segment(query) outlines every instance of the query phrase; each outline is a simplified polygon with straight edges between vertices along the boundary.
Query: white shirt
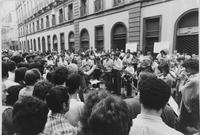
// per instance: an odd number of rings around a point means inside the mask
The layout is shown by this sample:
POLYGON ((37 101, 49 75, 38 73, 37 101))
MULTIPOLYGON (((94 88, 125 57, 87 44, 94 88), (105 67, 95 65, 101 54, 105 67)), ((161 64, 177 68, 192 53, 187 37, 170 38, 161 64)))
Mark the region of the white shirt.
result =
POLYGON ((109 60, 105 59, 103 62, 103 66, 105 67, 107 71, 105 72, 111 72, 112 68, 113 60, 111 59, 107 59, 109 60))
POLYGON ((113 65, 113 69, 121 71, 123 67, 123 65, 121 59, 117 58, 119 59, 114 60, 113 65))
POLYGON ((15 73, 13 73, 9 71, 8 73, 9 75, 8 80, 15 81, 15 73))
POLYGON ((84 105, 84 103, 76 99, 70 99, 69 111, 65 114, 65 115, 69 121, 69 123, 73 125, 74 126, 78 126, 78 122, 79 122, 83 111, 84 105))
POLYGON ((133 120, 133 124, 130 130, 129 135, 183 135, 183 134, 168 126, 162 121, 161 117, 150 115, 142 114, 138 114, 138 116, 134 119, 133 120))
POLYGON ((125 70, 127 72, 133 75, 135 72, 134 68, 131 66, 127 66, 125 70))

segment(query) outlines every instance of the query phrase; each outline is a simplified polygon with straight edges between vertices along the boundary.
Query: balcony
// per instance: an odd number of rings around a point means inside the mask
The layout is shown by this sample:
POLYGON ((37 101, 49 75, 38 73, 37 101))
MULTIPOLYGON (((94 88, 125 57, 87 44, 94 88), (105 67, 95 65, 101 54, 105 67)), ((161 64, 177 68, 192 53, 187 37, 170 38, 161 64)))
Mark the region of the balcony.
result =
POLYGON ((84 16, 88 15, 88 11, 87 8, 88 10, 87 6, 83 5, 85 6, 81 6, 80 9, 80 13, 81 17, 84 16))

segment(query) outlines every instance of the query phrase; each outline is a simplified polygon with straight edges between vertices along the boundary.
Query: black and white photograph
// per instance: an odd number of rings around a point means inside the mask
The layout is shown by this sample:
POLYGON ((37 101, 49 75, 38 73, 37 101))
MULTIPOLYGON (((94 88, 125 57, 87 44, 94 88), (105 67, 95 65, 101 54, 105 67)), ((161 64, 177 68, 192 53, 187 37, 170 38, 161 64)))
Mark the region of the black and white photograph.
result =
POLYGON ((199 110, 200 106, 199 85, 200 81, 199 66, 199 42, 200 0, 0 0, 0 40, 1 60, 0 73, 2 77, 0 81, 1 89, 1 118, 0 135, 6 135, 200 135, 200 115, 199 110))

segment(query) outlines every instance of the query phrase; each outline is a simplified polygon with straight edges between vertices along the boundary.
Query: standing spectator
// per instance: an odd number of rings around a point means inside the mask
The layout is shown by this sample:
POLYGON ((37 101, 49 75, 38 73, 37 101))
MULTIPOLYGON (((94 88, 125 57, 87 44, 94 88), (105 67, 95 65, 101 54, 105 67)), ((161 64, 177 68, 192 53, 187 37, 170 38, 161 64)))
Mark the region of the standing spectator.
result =
POLYGON ((86 99, 84 108, 82 117, 81 118, 80 124, 79 126, 78 135, 90 135, 91 133, 91 127, 89 125, 88 120, 92 112, 93 107, 99 102, 108 96, 109 96, 109 93, 104 90, 94 90, 96 91, 92 91, 89 93, 88 94, 86 99))
POLYGON ((13 109, 13 122, 14 130, 17 135, 38 135, 43 131, 45 124, 47 120, 48 108, 46 104, 40 100, 36 98, 32 97, 25 97, 16 102, 13 109))
POLYGON ((162 120, 160 116, 162 112, 162 110, 166 105, 169 99, 171 93, 170 91, 170 87, 163 81, 159 79, 155 78, 151 78, 145 80, 140 83, 139 87, 140 93, 141 113, 134 119, 133 120, 133 124, 130 131, 129 135, 135 135, 133 134, 140 135, 182 135, 182 134, 174 129, 167 126, 162 120))
POLYGON ((53 87, 53 86, 54 85, 49 82, 45 80, 41 80, 37 82, 34 86, 33 92, 33 96, 38 98, 43 101, 45 101, 46 94, 47 94, 49 90, 53 87))
POLYGON ((40 75, 39 71, 37 70, 30 70, 26 71, 24 80, 25 80, 26 87, 24 87, 21 91, 20 89, 19 98, 20 99, 26 96, 32 96, 33 92, 34 84, 39 80, 41 76, 38 76, 38 74, 40 75))
POLYGON ((6 90, 6 106, 2 106, 2 135, 12 135, 14 134, 13 123, 12 119, 13 107, 14 103, 18 100, 18 96, 20 89, 21 91, 22 86, 18 85, 14 86, 12 86, 7 89, 6 90))
POLYGON ((47 104, 52 113, 49 114, 47 122, 45 126, 44 133, 48 135, 65 135, 63 134, 70 135, 75 135, 77 134, 77 130, 70 124, 65 116, 65 113, 69 111, 69 100, 68 89, 62 86, 56 86, 51 89, 46 96, 46 98, 47 104))
POLYGON ((118 97, 112 96, 108 96, 95 105, 92 110, 91 115, 88 120, 90 125, 92 134, 95 135, 128 135, 129 133, 130 128, 132 124, 131 118, 128 114, 128 108, 126 104, 123 100, 118 97))
POLYGON ((114 56, 113 63, 113 68, 112 73, 114 82, 113 83, 114 88, 113 86, 114 94, 121 95, 121 75, 120 71, 122 70, 123 66, 121 59, 119 58, 119 54, 116 53, 114 56))
POLYGON ((15 79, 15 75, 16 63, 14 61, 10 61, 8 62, 8 66, 9 72, 8 73, 9 75, 8 80, 14 81, 15 79))
POLYGON ((65 81, 67 80, 68 74, 68 69, 65 67, 56 67, 53 73, 53 78, 55 85, 60 86, 65 86, 65 81))
POLYGON ((78 122, 80 121, 81 116, 83 112, 84 103, 80 101, 80 99, 78 93, 80 88, 81 80, 81 76, 77 74, 74 74, 70 75, 66 82, 66 84, 69 88, 70 102, 69 106, 69 110, 66 114, 67 119, 69 120, 70 124, 72 124, 72 125, 77 127, 78 126, 78 122))
POLYGON ((25 81, 24 80, 25 74, 28 69, 25 67, 21 67, 15 70, 15 82, 19 83, 21 86, 25 87, 25 81))
POLYGON ((9 66, 7 62, 2 62, 2 83, 3 89, 2 87, 3 90, 8 88, 12 86, 19 85, 19 84, 13 81, 8 79, 9 75, 8 73, 9 69, 9 66))
MULTIPOLYGON (((129 108, 131 118, 134 119, 138 116, 137 115, 141 113, 141 107, 139 99, 139 92, 138 95, 133 98, 127 99, 125 99, 125 101, 127 104, 129 108)), ((173 128, 175 127, 175 119, 177 118, 174 112, 170 106, 166 105, 163 110, 161 116, 161 117, 163 121, 164 122, 169 126, 173 128)), ((141 72, 138 78, 138 85, 139 87, 140 83, 147 79, 156 78, 157 78, 155 74, 147 72, 141 72)))
POLYGON ((193 134, 199 130, 198 128, 199 120, 199 60, 197 59, 187 59, 183 64, 184 69, 185 67, 186 76, 187 74, 186 78, 182 79, 180 83, 180 88, 179 86, 182 95, 181 104, 181 109, 179 120, 179 130, 185 134, 193 134))

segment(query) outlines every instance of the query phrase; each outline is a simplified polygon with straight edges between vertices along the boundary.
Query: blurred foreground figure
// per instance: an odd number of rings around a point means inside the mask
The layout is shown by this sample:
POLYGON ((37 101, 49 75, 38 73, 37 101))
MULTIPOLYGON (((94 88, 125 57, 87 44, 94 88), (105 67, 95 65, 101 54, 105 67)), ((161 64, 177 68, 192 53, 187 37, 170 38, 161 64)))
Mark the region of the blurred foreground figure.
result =
POLYGON ((170 87, 163 81, 159 79, 155 78, 151 78, 145 80, 140 83, 138 87, 140 92, 140 93, 141 113, 137 115, 137 117, 133 120, 133 124, 130 131, 129 135, 181 135, 183 134, 179 132, 172 128, 168 126, 162 121, 161 116, 162 111, 166 105, 169 99, 171 92, 170 87))

